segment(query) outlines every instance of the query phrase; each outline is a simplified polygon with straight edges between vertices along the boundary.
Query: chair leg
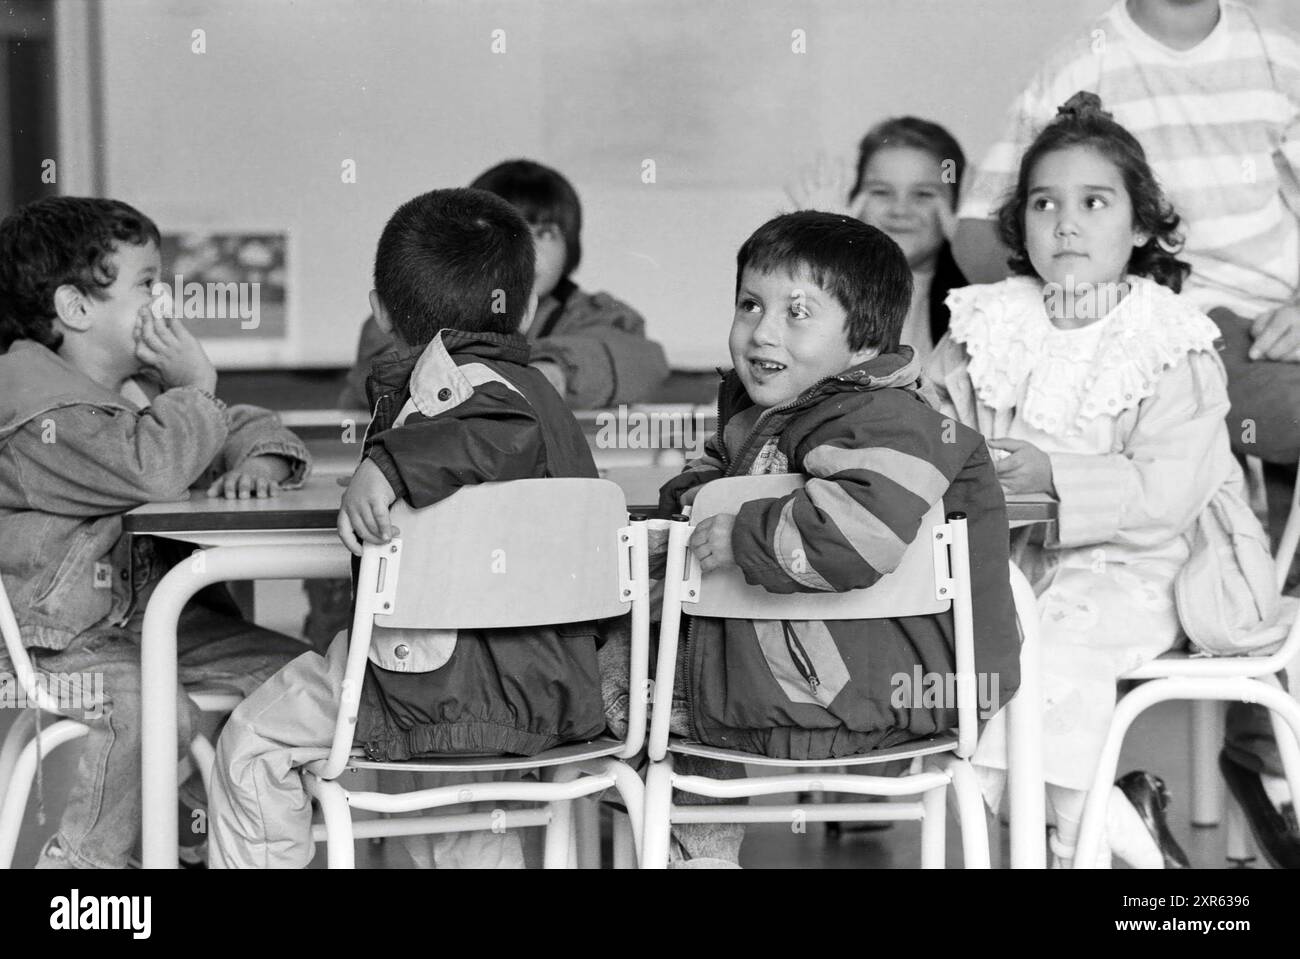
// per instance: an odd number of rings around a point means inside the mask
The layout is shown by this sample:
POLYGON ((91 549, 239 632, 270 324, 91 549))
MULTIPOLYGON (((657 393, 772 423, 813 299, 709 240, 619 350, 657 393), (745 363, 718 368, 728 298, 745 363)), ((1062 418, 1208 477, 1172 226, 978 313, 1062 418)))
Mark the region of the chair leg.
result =
POLYGON ((1222 819, 1224 786, 1217 767, 1217 758, 1223 744, 1223 702, 1215 700, 1192 700, 1191 707, 1191 820, 1195 826, 1217 826, 1222 819))
POLYGON ((671 833, 672 758, 671 753, 662 760, 651 763, 647 771, 646 779, 641 857, 641 868, 662 869, 667 868, 671 833))
POLYGON ((632 823, 629 817, 615 810, 612 817, 613 821, 613 863, 615 869, 628 869, 635 868, 636 862, 636 856, 635 843, 632 823))
POLYGON ((966 869, 990 869, 990 847, 985 806, 974 770, 966 760, 951 759, 948 763, 961 828, 963 849, 963 864, 966 869))
POLYGON ((602 864, 601 849, 601 817, 600 806, 589 798, 576 800, 574 831, 577 844, 575 860, 579 869, 600 869, 602 864))
POLYGON ((335 781, 321 779, 309 773, 305 779, 309 792, 317 802, 321 810, 326 833, 327 851, 327 868, 332 869, 355 869, 355 853, 351 811, 344 788, 335 781))
POLYGON ((43 757, 65 742, 84 736, 89 731, 88 727, 77 721, 64 719, 54 723, 27 742, 13 764, 9 782, 0 806, 0 868, 10 868, 15 850, 39 756, 43 757))
POLYGON ((545 831, 544 860, 543 869, 568 869, 571 848, 570 839, 572 828, 572 801, 563 800, 548 803, 551 817, 545 831))
POLYGON ((0 749, 0 799, 3 798, 20 753, 35 733, 36 709, 25 709, 20 713, 8 732, 0 749))
POLYGON ((615 815, 615 851, 617 856, 619 832, 617 826, 620 820, 626 819, 630 837, 633 862, 639 861, 643 847, 643 826, 645 814, 645 786, 636 771, 625 762, 615 759, 604 759, 594 768, 601 774, 613 776, 615 787, 627 811, 627 817, 615 815))
POLYGON ((1131 695, 1123 697, 1117 705, 1098 762, 1093 781, 1086 800, 1074 857, 1074 868, 1095 868, 1105 833, 1108 804, 1117 769, 1120 751, 1128 729, 1137 716, 1145 709, 1145 705, 1138 705, 1138 700, 1131 695))
POLYGON ((211 783, 211 774, 215 764, 215 749, 207 738, 200 734, 195 736, 190 746, 191 757, 198 772, 206 795, 210 797, 212 788, 211 783))
POLYGON ((1244 814, 1235 798, 1229 793, 1226 804, 1226 852, 1225 857, 1232 866, 1239 868, 1247 868, 1255 859, 1254 844, 1244 814))
POLYGON ((946 826, 946 806, 947 786, 941 786, 926 791, 922 797, 923 807, 921 869, 941 869, 945 868, 946 826))

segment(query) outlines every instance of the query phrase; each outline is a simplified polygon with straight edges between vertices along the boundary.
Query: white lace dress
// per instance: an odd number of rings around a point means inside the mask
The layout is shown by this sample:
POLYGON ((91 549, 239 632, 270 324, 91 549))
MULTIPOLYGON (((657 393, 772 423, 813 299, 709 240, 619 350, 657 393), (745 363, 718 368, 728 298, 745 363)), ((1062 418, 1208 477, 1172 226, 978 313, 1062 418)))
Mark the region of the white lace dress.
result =
MULTIPOLYGON (((951 291, 952 324, 928 365, 927 379, 942 409, 991 438, 1009 437, 1031 442, 1049 455, 1060 503, 1058 523, 1019 532, 1012 553, 1038 594, 1043 666, 1045 779, 1050 783, 1080 790, 1089 786, 1114 707, 1118 677, 1176 645, 1181 632, 1173 600, 1173 579, 1189 554, 1184 535, 1233 467, 1224 418, 1229 408, 1225 373, 1212 344, 1219 333, 1211 320, 1174 293, 1144 278, 1130 277, 1131 292, 1103 319, 1081 329, 1058 330, 1047 316, 1039 282, 1024 277, 951 291)), ((973 761, 978 765, 1005 769, 1004 712, 986 726, 973 761)))

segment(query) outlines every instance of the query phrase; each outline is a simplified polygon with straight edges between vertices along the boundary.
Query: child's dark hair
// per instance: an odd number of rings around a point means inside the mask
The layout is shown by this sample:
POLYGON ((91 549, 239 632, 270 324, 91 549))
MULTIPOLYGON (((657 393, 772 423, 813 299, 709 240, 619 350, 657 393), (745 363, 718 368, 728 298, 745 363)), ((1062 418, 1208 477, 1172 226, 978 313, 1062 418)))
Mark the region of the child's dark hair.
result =
POLYGON ((998 211, 999 232, 1003 242, 1013 251, 1007 262, 1013 274, 1037 276, 1026 249, 1025 222, 1030 177, 1037 163, 1047 154, 1077 146, 1090 148, 1114 164, 1121 174, 1133 211, 1133 226, 1148 234, 1148 241, 1132 251, 1126 272, 1148 277, 1178 293, 1191 267, 1175 257, 1184 240, 1179 232, 1180 218, 1164 195, 1139 142, 1105 110, 1095 94, 1080 91, 1059 108, 1057 117, 1038 135, 1021 159, 1015 190, 998 211))
POLYGON ((151 219, 125 203, 109 199, 60 196, 44 198, 22 206, 0 222, 0 352, 6 351, 15 340, 29 339, 57 351, 64 339, 56 327, 55 293, 62 285, 72 285, 85 295, 101 299, 118 277, 112 257, 120 245, 160 244, 159 230, 151 219))
POLYGON ((518 159, 500 163, 480 175, 470 186, 496 194, 518 209, 531 226, 555 225, 563 235, 566 249, 562 278, 566 278, 577 269, 582 255, 580 235, 582 222, 582 213, 579 198, 572 184, 558 171, 530 160, 518 159))
POLYGON ((886 120, 871 128, 860 141, 855 181, 848 198, 850 202, 863 191, 866 170, 873 156, 883 148, 912 148, 929 153, 941 166, 950 161, 952 165, 950 204, 955 208, 966 161, 963 151, 957 141, 948 130, 938 124, 912 116, 903 116, 886 120))
POLYGON ((778 216, 761 226, 744 243, 737 254, 736 295, 747 267, 762 272, 807 270, 816 284, 833 296, 847 312, 846 333, 850 349, 877 348, 881 353, 897 351, 901 329, 910 307, 913 277, 902 250, 883 232, 850 216, 814 211, 803 211, 778 216))
POLYGON ((503 199, 481 190, 459 188, 430 191, 405 203, 389 218, 378 243, 374 272, 374 287, 401 339, 409 346, 422 346, 432 341, 443 328, 477 332, 516 333, 525 315, 532 291, 535 253, 530 232, 519 212, 503 199))

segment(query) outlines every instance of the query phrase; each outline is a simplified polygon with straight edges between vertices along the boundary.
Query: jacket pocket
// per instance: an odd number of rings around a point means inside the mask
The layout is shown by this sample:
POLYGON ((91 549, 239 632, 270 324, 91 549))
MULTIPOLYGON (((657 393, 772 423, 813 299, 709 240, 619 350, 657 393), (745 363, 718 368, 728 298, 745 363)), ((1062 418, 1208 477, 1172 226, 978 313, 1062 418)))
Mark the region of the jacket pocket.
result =
POLYGON ((373 630, 368 657, 371 662, 380 668, 396 672, 423 673, 433 672, 445 666, 455 651, 459 631, 452 629, 429 629, 391 628, 375 626, 373 630))
POLYGON ((850 676, 846 665, 826 624, 820 621, 785 621, 753 620, 753 624, 764 659, 773 678, 790 702, 819 705, 827 708, 848 683, 850 676))

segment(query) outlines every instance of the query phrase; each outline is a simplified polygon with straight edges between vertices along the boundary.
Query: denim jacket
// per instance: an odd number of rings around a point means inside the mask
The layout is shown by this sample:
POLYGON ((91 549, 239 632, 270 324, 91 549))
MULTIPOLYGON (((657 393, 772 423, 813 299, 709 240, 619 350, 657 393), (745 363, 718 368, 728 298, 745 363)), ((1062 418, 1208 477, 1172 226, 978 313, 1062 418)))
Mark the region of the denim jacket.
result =
POLYGON ((148 538, 133 544, 122 528, 122 514, 145 503, 183 499, 195 483, 212 479, 251 456, 274 453, 295 461, 289 484, 301 483, 310 465, 307 450, 269 411, 249 406, 229 407, 195 387, 162 391, 145 407, 96 383, 57 354, 32 341, 19 340, 0 359, 0 572, 26 646, 60 650, 91 626, 123 624, 164 571, 155 567, 148 538))

